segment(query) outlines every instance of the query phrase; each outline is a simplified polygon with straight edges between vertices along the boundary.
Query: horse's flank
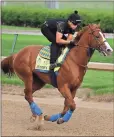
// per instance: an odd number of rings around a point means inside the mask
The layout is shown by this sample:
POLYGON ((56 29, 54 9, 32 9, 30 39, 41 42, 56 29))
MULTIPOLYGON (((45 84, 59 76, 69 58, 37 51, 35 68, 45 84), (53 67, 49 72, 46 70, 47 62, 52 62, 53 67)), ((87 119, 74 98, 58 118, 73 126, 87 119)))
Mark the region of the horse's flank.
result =
POLYGON ((32 71, 34 70, 35 66, 34 64, 36 63, 35 60, 38 54, 38 53, 43 46, 35 45, 36 46, 32 45, 31 45, 29 46, 28 46, 19 51, 17 54, 13 54, 13 55, 7 57, 1 61, 1 67, 4 73, 6 74, 10 74, 10 75, 14 73, 15 73, 15 69, 14 66, 15 62, 20 62, 20 65, 22 65, 21 62, 25 63, 29 65, 30 65, 32 71))

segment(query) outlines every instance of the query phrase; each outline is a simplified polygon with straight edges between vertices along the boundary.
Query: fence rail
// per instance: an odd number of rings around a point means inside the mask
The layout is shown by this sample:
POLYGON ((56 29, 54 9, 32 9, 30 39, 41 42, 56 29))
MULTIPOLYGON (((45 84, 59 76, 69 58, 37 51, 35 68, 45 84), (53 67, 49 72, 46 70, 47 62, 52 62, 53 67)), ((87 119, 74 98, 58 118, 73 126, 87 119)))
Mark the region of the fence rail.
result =
MULTIPOLYGON (((32 31, 28 30, 15 30, 17 31, 12 30, 2 29, 2 34, 15 34, 28 35, 42 35, 42 33, 40 32, 41 31, 36 28, 36 30, 30 30, 32 31)), ((114 38, 114 33, 104 33, 106 38, 114 38)))
POLYGON ((102 70, 107 71, 114 71, 114 64, 108 63, 103 63, 93 62, 89 62, 88 65, 88 69, 95 70, 101 70, 104 71, 102 70))

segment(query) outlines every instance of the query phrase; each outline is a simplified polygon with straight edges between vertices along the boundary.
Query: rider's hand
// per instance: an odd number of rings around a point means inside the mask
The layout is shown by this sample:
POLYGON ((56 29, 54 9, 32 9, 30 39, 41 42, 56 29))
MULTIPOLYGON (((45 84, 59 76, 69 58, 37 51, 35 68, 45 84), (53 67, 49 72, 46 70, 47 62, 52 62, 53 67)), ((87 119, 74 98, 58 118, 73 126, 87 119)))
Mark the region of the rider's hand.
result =
POLYGON ((73 40, 71 40, 69 44, 71 45, 75 45, 75 41, 73 40))

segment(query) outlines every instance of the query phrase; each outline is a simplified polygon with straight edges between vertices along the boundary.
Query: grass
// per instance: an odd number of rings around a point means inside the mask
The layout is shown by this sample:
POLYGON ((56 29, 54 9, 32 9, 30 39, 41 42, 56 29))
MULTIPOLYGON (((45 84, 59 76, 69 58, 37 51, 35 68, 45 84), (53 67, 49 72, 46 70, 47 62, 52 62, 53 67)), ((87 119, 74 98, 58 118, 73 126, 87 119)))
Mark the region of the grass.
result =
POLYGON ((99 94, 110 93, 114 93, 114 82, 113 84, 114 80, 114 74, 113 72, 99 71, 92 70, 88 70, 84 78, 83 82, 82 87, 87 88, 93 89, 94 90, 94 94, 99 94))
MULTIPOLYGON (((19 35, 17 41, 16 46, 14 52, 14 53, 18 52, 18 51, 26 46, 31 45, 48 45, 51 43, 43 36, 39 36, 23 35, 19 35)), ((14 35, 4 34, 2 36, 2 56, 7 56, 11 54, 12 44, 14 39, 14 35)), ((96 51, 95 52, 92 58, 91 57, 91 61, 96 62, 112 63, 113 63, 113 59, 114 53, 113 56, 111 56, 105 57, 98 53, 100 52, 96 51)), ((113 48, 114 48, 113 39, 107 39, 110 44, 112 47, 113 48)))
POLYGON ((23 86, 24 85, 22 81, 15 75, 10 78, 9 76, 2 74, 1 80, 2 84, 11 84, 23 86))
MULTIPOLYGON (((95 95, 108 94, 106 93, 114 94, 113 79, 114 81, 113 76, 113 72, 98 71, 92 70, 88 70, 85 76, 82 84, 81 87, 86 88, 92 89, 93 90, 93 94, 95 95)), ((5 84, 10 84, 19 85, 23 86, 24 85, 22 81, 16 76, 14 76, 10 78, 9 79, 7 75, 6 77, 3 73, 2 78, 2 83, 5 84)), ((47 84, 45 87, 48 88, 53 87, 47 84)))
MULTIPOLYGON (((15 49, 14 53, 15 51, 15 53, 18 52, 18 51, 26 46, 31 45, 46 45, 50 44, 46 38, 42 36, 38 36, 24 35, 19 35, 17 41, 15 49)), ((9 35, 5 34, 3 35, 2 36, 2 56, 7 56, 11 53, 12 45, 14 39, 14 35, 9 35)))

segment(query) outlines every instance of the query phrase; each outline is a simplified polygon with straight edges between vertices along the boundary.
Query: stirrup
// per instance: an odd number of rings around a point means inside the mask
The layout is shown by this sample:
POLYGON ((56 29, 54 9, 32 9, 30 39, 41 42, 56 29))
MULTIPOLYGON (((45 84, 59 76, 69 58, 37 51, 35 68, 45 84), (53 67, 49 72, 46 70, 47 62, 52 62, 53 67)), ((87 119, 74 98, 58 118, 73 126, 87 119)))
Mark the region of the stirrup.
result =
POLYGON ((52 63, 54 64, 50 64, 50 70, 54 69, 57 65, 57 63, 52 63))

